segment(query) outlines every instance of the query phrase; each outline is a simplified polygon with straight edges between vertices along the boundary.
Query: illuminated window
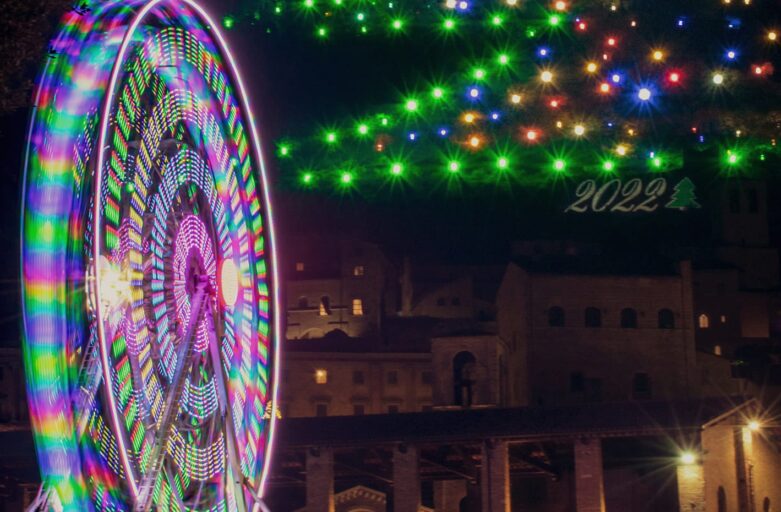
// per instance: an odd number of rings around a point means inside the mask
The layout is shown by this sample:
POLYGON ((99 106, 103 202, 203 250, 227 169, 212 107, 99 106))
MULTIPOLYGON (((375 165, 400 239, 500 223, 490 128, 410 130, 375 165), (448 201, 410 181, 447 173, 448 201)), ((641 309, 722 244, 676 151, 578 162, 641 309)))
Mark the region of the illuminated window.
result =
POLYGON ((708 329, 710 325, 709 317, 705 314, 701 314, 698 318, 698 324, 699 328, 704 329, 708 329))
POLYGON ((321 404, 316 404, 316 408, 315 415, 318 417, 326 417, 328 414, 328 409, 327 404, 319 403, 321 404))
POLYGON ((561 307, 555 306, 548 309, 548 322, 549 326, 554 327, 563 327, 565 324, 565 312, 561 307))
POLYGON ((356 265, 353 269, 353 276, 358 277, 360 277, 364 276, 365 271, 365 267, 362 265, 356 265))
POLYGON ((714 348, 714 354, 718 356, 722 356, 722 347, 719 345, 715 345, 714 348))
POLYGON ((634 309, 630 308, 626 308, 621 311, 621 328, 638 328, 637 311, 634 309))
POLYGON ((727 318, 726 315, 721 315, 720 318, 721 323, 723 324, 727 322, 727 318))
POLYGON ((326 369, 316 369, 315 372, 315 382, 318 384, 326 384, 328 380, 328 373, 326 369))
POLYGON ((321 299, 319 309, 319 316, 327 316, 331 314, 330 302, 330 298, 327 296, 322 296, 321 299))
POLYGON ((673 312, 669 309, 663 309, 658 312, 658 327, 661 329, 673 329, 675 324, 673 312))
POLYGON ((601 311, 597 308, 593 307, 589 307, 585 309, 584 318, 585 327, 596 328, 601 326, 601 311))
POLYGON ((364 313, 363 308, 362 299, 358 298, 354 298, 352 301, 352 314, 355 316, 363 316, 364 313))
POLYGON ((297 272, 303 272, 305 269, 305 264, 302 262, 297 262, 295 266, 297 272))

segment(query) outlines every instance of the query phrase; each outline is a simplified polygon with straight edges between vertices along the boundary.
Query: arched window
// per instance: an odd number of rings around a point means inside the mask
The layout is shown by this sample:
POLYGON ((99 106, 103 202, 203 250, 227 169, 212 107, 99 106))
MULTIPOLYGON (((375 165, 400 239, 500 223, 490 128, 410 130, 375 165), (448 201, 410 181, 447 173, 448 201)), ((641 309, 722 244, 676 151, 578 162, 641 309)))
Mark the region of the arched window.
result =
POLYGON ((601 327, 602 323, 601 314, 601 310, 597 308, 593 307, 589 307, 585 309, 584 316, 584 322, 586 327, 594 328, 601 327))
POLYGON ((709 315, 703 313, 699 315, 698 320, 698 324, 699 328, 704 329, 708 329, 710 325, 709 315))
POLYGON ((453 370, 454 404, 467 407, 472 406, 473 396, 473 387, 476 381, 475 369, 476 363, 476 358, 472 353, 465 351, 457 353, 453 360, 453 370))
POLYGON ((548 320, 549 326, 554 327, 563 327, 565 324, 565 312, 561 307, 557 306, 552 306, 548 311, 548 320))
POLYGON ((674 329, 675 325, 674 315, 671 309, 661 309, 658 313, 658 327, 661 329, 674 329))
POLYGON ((632 308, 626 308, 621 311, 621 324, 620 324, 622 328, 637 328, 638 324, 637 315, 637 311, 632 308))
POLYGON ((718 512, 727 512, 727 503, 726 494, 725 490, 723 486, 719 486, 717 493, 717 508, 718 512))

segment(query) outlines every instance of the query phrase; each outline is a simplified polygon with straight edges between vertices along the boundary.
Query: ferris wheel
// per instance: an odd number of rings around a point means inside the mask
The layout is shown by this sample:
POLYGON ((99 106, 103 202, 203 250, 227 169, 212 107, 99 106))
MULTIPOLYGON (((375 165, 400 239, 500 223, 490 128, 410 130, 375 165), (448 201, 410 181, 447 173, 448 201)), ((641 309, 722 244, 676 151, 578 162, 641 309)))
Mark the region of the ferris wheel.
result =
POLYGON ((271 209, 256 129, 240 76, 217 26, 193 0, 98 0, 81 4, 65 16, 38 83, 26 157, 22 233, 24 351, 32 425, 44 485, 35 506, 48 509, 81 510, 260 510, 275 430, 279 322, 271 209))

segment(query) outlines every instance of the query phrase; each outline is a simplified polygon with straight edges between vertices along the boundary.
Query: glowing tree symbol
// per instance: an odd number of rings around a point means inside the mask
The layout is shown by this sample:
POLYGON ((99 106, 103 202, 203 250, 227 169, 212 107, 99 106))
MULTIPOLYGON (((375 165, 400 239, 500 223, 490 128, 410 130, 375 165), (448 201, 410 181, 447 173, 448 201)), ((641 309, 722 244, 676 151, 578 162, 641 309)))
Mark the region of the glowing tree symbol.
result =
POLYGON ((695 185, 687 176, 674 186, 674 190, 670 201, 666 204, 666 208, 678 209, 701 208, 700 204, 696 202, 695 185))
POLYGON ((77 511, 110 510, 245 511, 261 509, 277 416, 266 412, 276 399, 279 323, 271 210, 255 126, 240 77, 217 26, 193 0, 101 0, 67 14, 38 83, 26 157, 22 242, 24 353, 32 424, 44 486, 32 508, 77 511))

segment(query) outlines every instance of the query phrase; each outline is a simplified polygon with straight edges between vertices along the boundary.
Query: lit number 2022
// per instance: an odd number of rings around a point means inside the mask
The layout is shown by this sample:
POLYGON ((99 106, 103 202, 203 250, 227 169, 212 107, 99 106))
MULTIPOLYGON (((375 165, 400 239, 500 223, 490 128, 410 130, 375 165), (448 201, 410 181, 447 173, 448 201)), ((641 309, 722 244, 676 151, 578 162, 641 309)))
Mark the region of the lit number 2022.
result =
POLYGON ((661 199, 667 191, 667 181, 663 178, 655 178, 644 187, 641 179, 635 178, 624 183, 618 179, 609 180, 599 187, 595 180, 585 180, 577 188, 575 192, 577 199, 566 208, 565 212, 583 213, 588 212, 617 212, 621 213, 640 212, 653 212, 659 208, 661 199))

